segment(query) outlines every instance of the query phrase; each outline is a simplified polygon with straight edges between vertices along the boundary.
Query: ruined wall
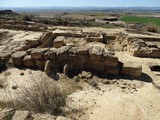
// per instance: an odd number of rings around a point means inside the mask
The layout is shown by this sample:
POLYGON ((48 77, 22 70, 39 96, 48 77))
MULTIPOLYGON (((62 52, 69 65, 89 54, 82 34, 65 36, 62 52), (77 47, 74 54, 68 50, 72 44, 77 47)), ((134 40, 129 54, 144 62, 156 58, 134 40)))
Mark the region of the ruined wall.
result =
POLYGON ((77 71, 84 69, 92 71, 101 72, 99 71, 104 72, 104 71, 109 74, 113 74, 118 75, 120 71, 120 65, 117 57, 113 53, 106 50, 97 46, 92 47, 88 48, 84 47, 79 47, 79 48, 68 46, 63 46, 59 48, 39 48, 31 49, 31 51, 19 51, 13 54, 12 57, 13 62, 16 66, 35 67, 40 69, 43 70, 45 66, 45 64, 47 60, 51 60, 53 64, 53 66, 57 68, 59 71, 63 69, 64 65, 67 64, 69 65, 70 70, 77 71))
MULTIPOLYGON (((65 65, 67 64, 68 68, 68 72, 76 74, 80 71, 84 70, 91 71, 94 73, 100 73, 106 75, 106 74, 117 75, 125 74, 126 75, 137 77, 141 76, 142 72, 142 68, 140 64, 137 68, 137 66, 132 66, 132 64, 127 64, 119 62, 118 58, 113 54, 115 53, 108 50, 109 49, 100 46, 96 46, 96 44, 93 46, 75 46, 62 44, 56 48, 55 45, 55 41, 54 41, 57 36, 57 34, 53 34, 52 32, 48 32, 43 35, 40 39, 39 45, 38 47, 29 49, 25 51, 18 51, 13 54, 12 53, 12 58, 13 64, 17 66, 18 67, 25 67, 34 68, 47 71, 46 70, 46 66, 49 66, 49 68, 52 71, 62 72, 65 65)), ((65 39, 63 36, 61 40, 65 39)), ((59 40, 56 41, 59 42, 59 40)))
POLYGON ((133 55, 133 56, 138 57, 145 57, 156 58, 160 58, 160 49, 157 45, 153 44, 155 45, 150 45, 145 42, 144 40, 136 38, 130 37, 128 35, 122 34, 117 35, 117 38, 116 38, 119 43, 119 46, 122 46, 122 51, 127 51, 133 55))

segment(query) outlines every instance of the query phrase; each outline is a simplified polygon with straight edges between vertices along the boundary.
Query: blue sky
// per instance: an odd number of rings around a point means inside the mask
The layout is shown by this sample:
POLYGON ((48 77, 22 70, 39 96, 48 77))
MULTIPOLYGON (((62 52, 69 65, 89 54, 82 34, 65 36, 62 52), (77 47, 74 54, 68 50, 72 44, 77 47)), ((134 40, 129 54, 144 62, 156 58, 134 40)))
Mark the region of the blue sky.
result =
POLYGON ((135 6, 145 6, 149 7, 160 6, 160 0, 0 0, 0 7, 6 6, 13 7, 29 7, 46 6, 96 6, 113 7, 118 7, 135 6))

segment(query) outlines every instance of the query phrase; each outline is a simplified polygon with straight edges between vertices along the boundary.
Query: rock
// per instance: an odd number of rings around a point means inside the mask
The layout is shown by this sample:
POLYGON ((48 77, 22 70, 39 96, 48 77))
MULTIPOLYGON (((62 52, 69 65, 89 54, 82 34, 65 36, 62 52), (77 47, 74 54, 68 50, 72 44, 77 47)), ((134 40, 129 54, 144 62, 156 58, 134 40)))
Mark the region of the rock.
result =
POLYGON ((85 46, 83 47, 78 47, 77 50, 77 55, 79 62, 84 63, 89 59, 89 48, 85 46))
POLYGON ((67 75, 69 70, 69 65, 67 64, 65 64, 63 68, 63 71, 64 75, 67 75))
POLYGON ((57 48, 50 48, 44 55, 44 59, 47 60, 55 60, 56 58, 57 48))
POLYGON ((103 54, 103 59, 105 63, 106 66, 113 66, 113 67, 117 66, 118 62, 118 57, 114 56, 114 53, 109 51, 104 51, 103 54))
POLYGON ((103 48, 99 46, 94 46, 90 48, 89 49, 89 53, 90 59, 96 61, 96 60, 100 60, 102 57, 103 51, 104 53, 104 48, 103 48))
POLYGON ((113 67, 109 67, 109 65, 106 69, 107 74, 115 75, 119 75, 120 71, 120 70, 119 66, 113 67))
POLYGON ((86 55, 88 54, 89 48, 87 47, 77 47, 77 54, 86 55))
POLYGON ((6 62, 4 62, 0 60, 0 73, 5 70, 7 69, 7 67, 5 63, 6 62))
POLYGON ((72 46, 63 46, 60 48, 58 48, 57 53, 57 59, 60 60, 68 60, 69 54, 68 52, 71 47, 72 46))
POLYGON ((36 60, 35 63, 36 61, 36 65, 40 70, 44 70, 45 65, 46 61, 44 60, 36 60))
POLYGON ((78 75, 79 77, 85 79, 86 78, 87 79, 91 79, 93 77, 91 72, 82 71, 82 73, 78 75))
POLYGON ((28 55, 24 57, 23 62, 24 66, 29 67, 34 67, 35 66, 35 62, 31 57, 31 55, 28 55))
POLYGON ((103 36, 100 34, 90 33, 92 34, 87 35, 86 40, 89 42, 103 42, 103 36))
POLYGON ((52 74, 52 62, 49 60, 47 60, 45 65, 44 72, 49 76, 53 75, 52 74))
POLYGON ((9 114, 11 117, 14 113, 14 109, 11 108, 11 109, 6 108, 0 111, 0 120, 5 120, 9 114))
POLYGON ((6 51, 0 54, 0 59, 4 61, 7 61, 10 57, 12 53, 12 51, 7 51, 6 53, 6 51))
POLYGON ((60 116, 58 116, 56 120, 71 120, 71 119, 66 117, 60 116))
POLYGON ((22 72, 19 74, 22 76, 25 74, 22 72))
POLYGON ((26 51, 19 51, 17 52, 13 54, 12 53, 12 58, 14 65, 20 66, 23 65, 23 59, 25 56, 26 55, 27 55, 26 51))
POLYGON ((12 89, 15 90, 19 87, 17 86, 16 84, 12 86, 12 89))
POLYGON ((28 111, 23 111, 17 110, 12 118, 12 120, 25 120, 30 116, 30 112, 28 111))
POLYGON ((140 77, 142 73, 142 65, 138 63, 129 62, 125 62, 127 63, 124 63, 122 70, 122 74, 131 76, 132 77, 140 77))
POLYGON ((69 49, 69 59, 72 60, 77 60, 77 47, 71 47, 73 48, 69 49))
POLYGON ((43 56, 48 49, 49 51, 49 48, 35 48, 37 49, 32 49, 31 51, 31 55, 32 59, 41 60, 43 59, 43 56))
POLYGON ((31 53, 32 49, 35 49, 34 48, 26 50, 27 54, 30 55, 31 55, 31 53))
POLYGON ((151 52, 152 53, 148 56, 155 58, 160 58, 160 49, 158 48, 150 48, 151 52))
POLYGON ((52 47, 54 37, 55 37, 53 33, 52 32, 48 32, 44 34, 43 34, 41 38, 40 39, 41 44, 40 48, 43 48, 52 47))
POLYGON ((56 116, 53 116, 49 114, 41 114, 37 113, 39 114, 34 114, 33 117, 34 119, 32 120, 56 120, 56 116))
POLYGON ((155 44, 157 43, 151 42, 147 42, 147 46, 150 48, 157 48, 159 47, 155 44))
POLYGON ((63 36, 57 36, 57 38, 55 39, 53 44, 55 48, 59 48, 63 46, 64 45, 64 41, 65 37, 63 36))

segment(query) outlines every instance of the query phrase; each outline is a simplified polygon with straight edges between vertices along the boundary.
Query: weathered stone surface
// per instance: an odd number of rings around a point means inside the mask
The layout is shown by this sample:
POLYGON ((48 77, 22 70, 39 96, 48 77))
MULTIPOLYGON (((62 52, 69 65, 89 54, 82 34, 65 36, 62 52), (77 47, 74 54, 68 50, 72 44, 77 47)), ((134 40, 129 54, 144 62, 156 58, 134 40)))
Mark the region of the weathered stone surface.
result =
POLYGON ((6 53, 6 51, 0 54, 0 59, 4 61, 7 61, 10 57, 12 53, 12 51, 7 51, 6 53))
POLYGON ((53 44, 55 48, 59 48, 63 46, 64 45, 64 41, 65 37, 63 36, 58 36, 54 41, 54 43, 53 44))
POLYGON ((52 62, 49 60, 47 60, 45 64, 44 72, 49 76, 53 75, 52 74, 52 62))
POLYGON ((32 49, 31 51, 31 55, 32 59, 40 60, 43 59, 43 56, 48 49, 49 51, 49 48, 35 48, 37 49, 32 49))
POLYGON ((95 47, 91 47, 89 50, 89 55, 91 60, 96 60, 94 61, 99 60, 102 58, 103 51, 104 53, 104 48, 102 48, 99 46, 93 46, 95 47))
POLYGON ((122 67, 122 66, 120 62, 115 66, 106 66, 106 73, 108 74, 115 75, 119 75, 120 73, 120 71, 122 67))
POLYGON ((49 114, 38 114, 40 113, 33 115, 34 120, 56 120, 56 116, 53 116, 49 114))
POLYGON ((27 53, 25 52, 27 51, 19 51, 13 54, 12 55, 12 59, 14 64, 19 66, 23 65, 23 59, 27 53))
POLYGON ((84 46, 85 47, 78 47, 77 50, 77 54, 81 54, 86 55, 89 53, 89 48, 84 46))
POLYGON ((44 60, 35 60, 36 64, 36 65, 39 69, 44 70, 45 65, 46 61, 44 60))
POLYGON ((71 120, 71 119, 66 117, 60 116, 58 116, 56 120, 71 120))
POLYGON ((157 43, 151 42, 147 42, 147 46, 150 48, 157 48, 159 47, 155 44, 157 43))
POLYGON ((91 72, 82 71, 82 73, 78 75, 81 79, 82 78, 91 79, 92 77, 92 76, 91 72))
POLYGON ((157 45, 152 42, 147 42, 147 43, 140 39, 132 38, 128 38, 128 44, 129 42, 128 51, 130 52, 134 55, 132 56, 141 57, 147 57, 156 58, 160 58, 160 50, 157 45))
POLYGON ((68 52, 71 47, 72 46, 63 46, 57 50, 57 59, 60 60, 68 60, 69 54, 69 52, 68 52))
POLYGON ((12 109, 8 109, 6 108, 0 111, 0 120, 5 120, 8 115, 13 115, 14 111, 14 109, 10 108, 12 109))
POLYGON ((132 77, 140 77, 142 73, 142 65, 138 63, 128 62, 127 62, 123 64, 122 73, 122 74, 131 76, 132 77))
POLYGON ((31 55, 28 55, 24 57, 23 62, 24 66, 30 67, 34 67, 35 66, 35 62, 31 57, 31 55))
POLYGON ((103 36, 100 34, 90 33, 92 34, 87 35, 86 40, 90 42, 103 42, 103 36))
POLYGON ((80 32, 82 31, 77 32, 66 30, 68 31, 64 30, 56 29, 57 30, 53 31, 53 35, 54 34, 58 36, 72 37, 80 38, 84 38, 87 36, 84 34, 80 32))
POLYGON ((57 48, 50 48, 44 55, 44 59, 47 60, 55 60, 56 58, 57 48))
POLYGON ((118 62, 118 57, 115 56, 114 53, 115 52, 105 51, 103 53, 103 59, 106 66, 117 66, 118 62))
POLYGON ((54 35, 52 32, 48 32, 44 34, 43 35, 40 40, 42 44, 41 44, 40 48, 52 47, 54 35))
POLYGON ((73 48, 69 49, 69 59, 72 60, 77 60, 77 47, 71 47, 73 48))
POLYGON ((12 120, 26 120, 28 116, 29 117, 30 116, 30 112, 28 111, 23 111, 17 110, 12 118, 12 120))

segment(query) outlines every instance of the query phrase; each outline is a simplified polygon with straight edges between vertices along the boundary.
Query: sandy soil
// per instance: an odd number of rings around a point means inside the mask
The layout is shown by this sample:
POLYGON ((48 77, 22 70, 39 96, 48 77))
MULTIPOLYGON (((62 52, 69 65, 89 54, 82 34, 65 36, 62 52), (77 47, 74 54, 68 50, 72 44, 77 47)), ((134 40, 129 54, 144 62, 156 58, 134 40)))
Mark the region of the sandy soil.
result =
MULTIPOLYGON (((85 86, 83 90, 72 94, 69 97, 71 101, 69 104, 70 107, 82 109, 84 110, 83 114, 80 114, 78 120, 159 120, 160 114, 160 105, 159 101, 160 97, 160 89, 154 88, 156 87, 152 84, 152 80, 153 81, 159 81, 160 79, 152 72, 151 71, 148 66, 150 64, 159 64, 160 60, 158 59, 150 59, 144 58, 144 59, 133 57, 124 53, 116 53, 117 56, 119 56, 121 61, 125 61, 126 60, 142 62, 143 68, 143 73, 147 74, 149 76, 142 76, 144 77, 140 80, 132 79, 133 80, 125 79, 117 79, 109 80, 111 84, 103 84, 99 83, 98 87, 99 85, 100 90, 98 90, 90 86, 85 86), (151 77, 151 82, 146 79, 150 79, 151 77)), ((106 79, 102 80, 105 81, 106 79)))

